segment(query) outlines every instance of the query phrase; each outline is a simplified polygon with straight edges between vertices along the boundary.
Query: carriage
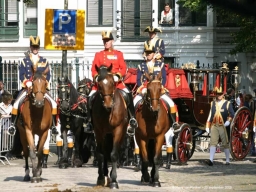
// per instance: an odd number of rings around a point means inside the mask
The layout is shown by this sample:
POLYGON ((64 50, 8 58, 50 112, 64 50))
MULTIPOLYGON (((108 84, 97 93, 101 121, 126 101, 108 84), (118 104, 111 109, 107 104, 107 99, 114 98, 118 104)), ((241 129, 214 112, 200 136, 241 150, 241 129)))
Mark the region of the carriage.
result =
MULTIPOLYGON (((166 88, 169 90, 170 95, 178 109, 180 126, 175 132, 173 143, 177 160, 180 164, 185 164, 192 156, 196 147, 196 141, 209 136, 209 134, 205 134, 205 123, 206 123, 210 108, 210 104, 216 96, 212 89, 216 86, 224 88, 223 89, 226 93, 227 87, 234 87, 236 92, 240 82, 240 77, 238 73, 238 67, 236 67, 231 72, 228 67, 228 64, 224 63, 223 66, 211 68, 209 67, 201 68, 192 63, 188 63, 183 65, 181 69, 174 68, 170 68, 166 64, 167 76, 166 88)), ((227 129, 229 138, 231 156, 236 160, 243 160, 247 155, 249 153, 252 141, 253 115, 251 111, 246 107, 240 107, 234 111, 236 111, 235 115, 230 125, 227 129)), ((136 90, 136 68, 129 68, 126 76, 124 79, 125 84, 135 92, 136 90)))

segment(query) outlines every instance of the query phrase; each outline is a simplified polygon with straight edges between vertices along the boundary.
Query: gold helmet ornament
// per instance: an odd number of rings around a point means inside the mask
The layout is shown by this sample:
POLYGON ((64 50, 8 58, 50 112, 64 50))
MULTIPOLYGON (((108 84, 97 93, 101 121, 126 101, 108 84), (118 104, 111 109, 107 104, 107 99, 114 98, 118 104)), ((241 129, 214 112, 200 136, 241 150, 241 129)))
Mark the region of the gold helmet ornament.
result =
POLYGON ((30 46, 40 46, 40 40, 39 36, 36 37, 30 36, 30 46))
POLYGON ((155 48, 154 48, 153 44, 152 44, 147 41, 144 43, 144 52, 155 52, 155 48))
POLYGON ((223 93, 222 87, 219 87, 218 89, 217 85, 214 89, 214 91, 217 93, 215 94, 222 95, 223 93))

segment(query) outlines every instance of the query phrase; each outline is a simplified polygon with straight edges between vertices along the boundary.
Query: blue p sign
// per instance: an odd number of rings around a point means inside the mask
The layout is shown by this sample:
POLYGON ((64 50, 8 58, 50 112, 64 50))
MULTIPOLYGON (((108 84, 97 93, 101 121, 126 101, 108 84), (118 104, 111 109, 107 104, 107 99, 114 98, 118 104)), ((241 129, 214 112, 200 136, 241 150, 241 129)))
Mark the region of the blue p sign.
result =
POLYGON ((75 34, 76 32, 76 10, 54 10, 54 20, 53 29, 53 33, 59 33, 63 34, 67 33, 70 34, 75 34))

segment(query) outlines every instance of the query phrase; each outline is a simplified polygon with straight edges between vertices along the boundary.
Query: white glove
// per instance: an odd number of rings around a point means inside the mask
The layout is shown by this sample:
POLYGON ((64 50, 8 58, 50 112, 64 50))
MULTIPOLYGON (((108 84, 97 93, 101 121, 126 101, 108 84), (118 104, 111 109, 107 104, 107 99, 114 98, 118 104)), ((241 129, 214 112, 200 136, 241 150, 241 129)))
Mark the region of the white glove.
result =
POLYGON ((32 82, 31 81, 27 81, 26 84, 26 85, 29 89, 32 85, 32 82))
POLYGON ((207 133, 210 133, 210 129, 208 127, 205 129, 207 133))
POLYGON ((228 127, 230 125, 230 121, 226 121, 224 125, 226 127, 228 127))
POLYGON ((256 127, 253 127, 253 132, 256 132, 256 127))
POLYGON ((118 76, 114 75, 113 78, 114 78, 114 82, 118 82, 119 80, 118 76))
POLYGON ((147 88, 143 88, 141 92, 143 95, 147 93, 147 88))

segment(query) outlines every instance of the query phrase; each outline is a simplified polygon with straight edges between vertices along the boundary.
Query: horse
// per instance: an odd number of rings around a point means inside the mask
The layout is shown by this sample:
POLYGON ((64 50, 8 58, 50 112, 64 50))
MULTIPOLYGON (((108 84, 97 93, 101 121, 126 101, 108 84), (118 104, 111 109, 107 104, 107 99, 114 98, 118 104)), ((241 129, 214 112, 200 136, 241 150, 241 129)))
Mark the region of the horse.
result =
POLYGON ((37 183, 42 181, 41 177, 42 171, 42 163, 43 147, 47 137, 48 131, 52 124, 52 107, 50 101, 46 100, 44 94, 45 96, 47 85, 47 81, 45 77, 45 74, 38 71, 35 71, 33 78, 32 85, 32 90, 28 90, 28 94, 23 103, 21 107, 20 117, 18 119, 17 125, 20 136, 20 140, 23 148, 23 152, 25 159, 25 172, 24 181, 30 181, 33 183, 37 182, 37 183), (32 172, 33 176, 30 179, 29 172, 28 157, 29 155, 32 163, 32 172), (38 145, 36 149, 34 142, 34 136, 36 133, 39 137, 38 145), (36 165, 36 157, 38 157, 38 161, 36 165))
POLYGON ((117 180, 117 165, 119 150, 120 145, 121 145, 126 134, 128 123, 128 114, 126 104, 124 99, 120 91, 116 88, 112 72, 111 74, 112 66, 107 67, 103 65, 100 67, 95 66, 98 73, 98 78, 97 82, 98 90, 95 94, 94 98, 92 102, 92 112, 91 114, 92 118, 92 122, 96 140, 97 145, 96 149, 96 153, 98 162, 98 172, 97 185, 108 186, 112 189, 117 189, 119 188, 117 180), (108 161, 112 161, 112 168, 110 174, 111 181, 108 176, 108 161), (107 183, 105 183, 105 178, 107 179, 107 183))
POLYGON ((149 75, 147 72, 145 75, 148 82, 147 85, 147 94, 143 98, 143 102, 141 106, 137 108, 136 115, 136 119, 138 123, 138 127, 135 134, 136 140, 140 150, 140 155, 142 158, 141 172, 142 174, 141 181, 144 185, 149 183, 153 184, 153 187, 161 187, 159 180, 159 168, 161 164, 160 158, 162 151, 162 146, 164 142, 165 138, 165 133, 170 129, 170 123, 169 116, 162 100, 160 99, 162 87, 161 80, 161 72, 157 75, 149 75), (152 163, 151 175, 149 175, 148 170, 149 163, 152 163))
POLYGON ((60 168, 66 168, 73 164, 74 167, 82 167, 82 163, 87 163, 91 155, 90 150, 84 146, 84 142, 85 138, 83 126, 85 121, 86 121, 87 107, 86 108, 87 99, 78 93, 78 92, 70 81, 67 76, 62 78, 58 78, 58 92, 59 116, 61 124, 61 135, 63 139, 63 156, 60 160, 59 165, 60 168), (68 160, 68 156, 67 149, 68 149, 67 142, 67 133, 70 129, 74 135, 74 159, 68 160))

